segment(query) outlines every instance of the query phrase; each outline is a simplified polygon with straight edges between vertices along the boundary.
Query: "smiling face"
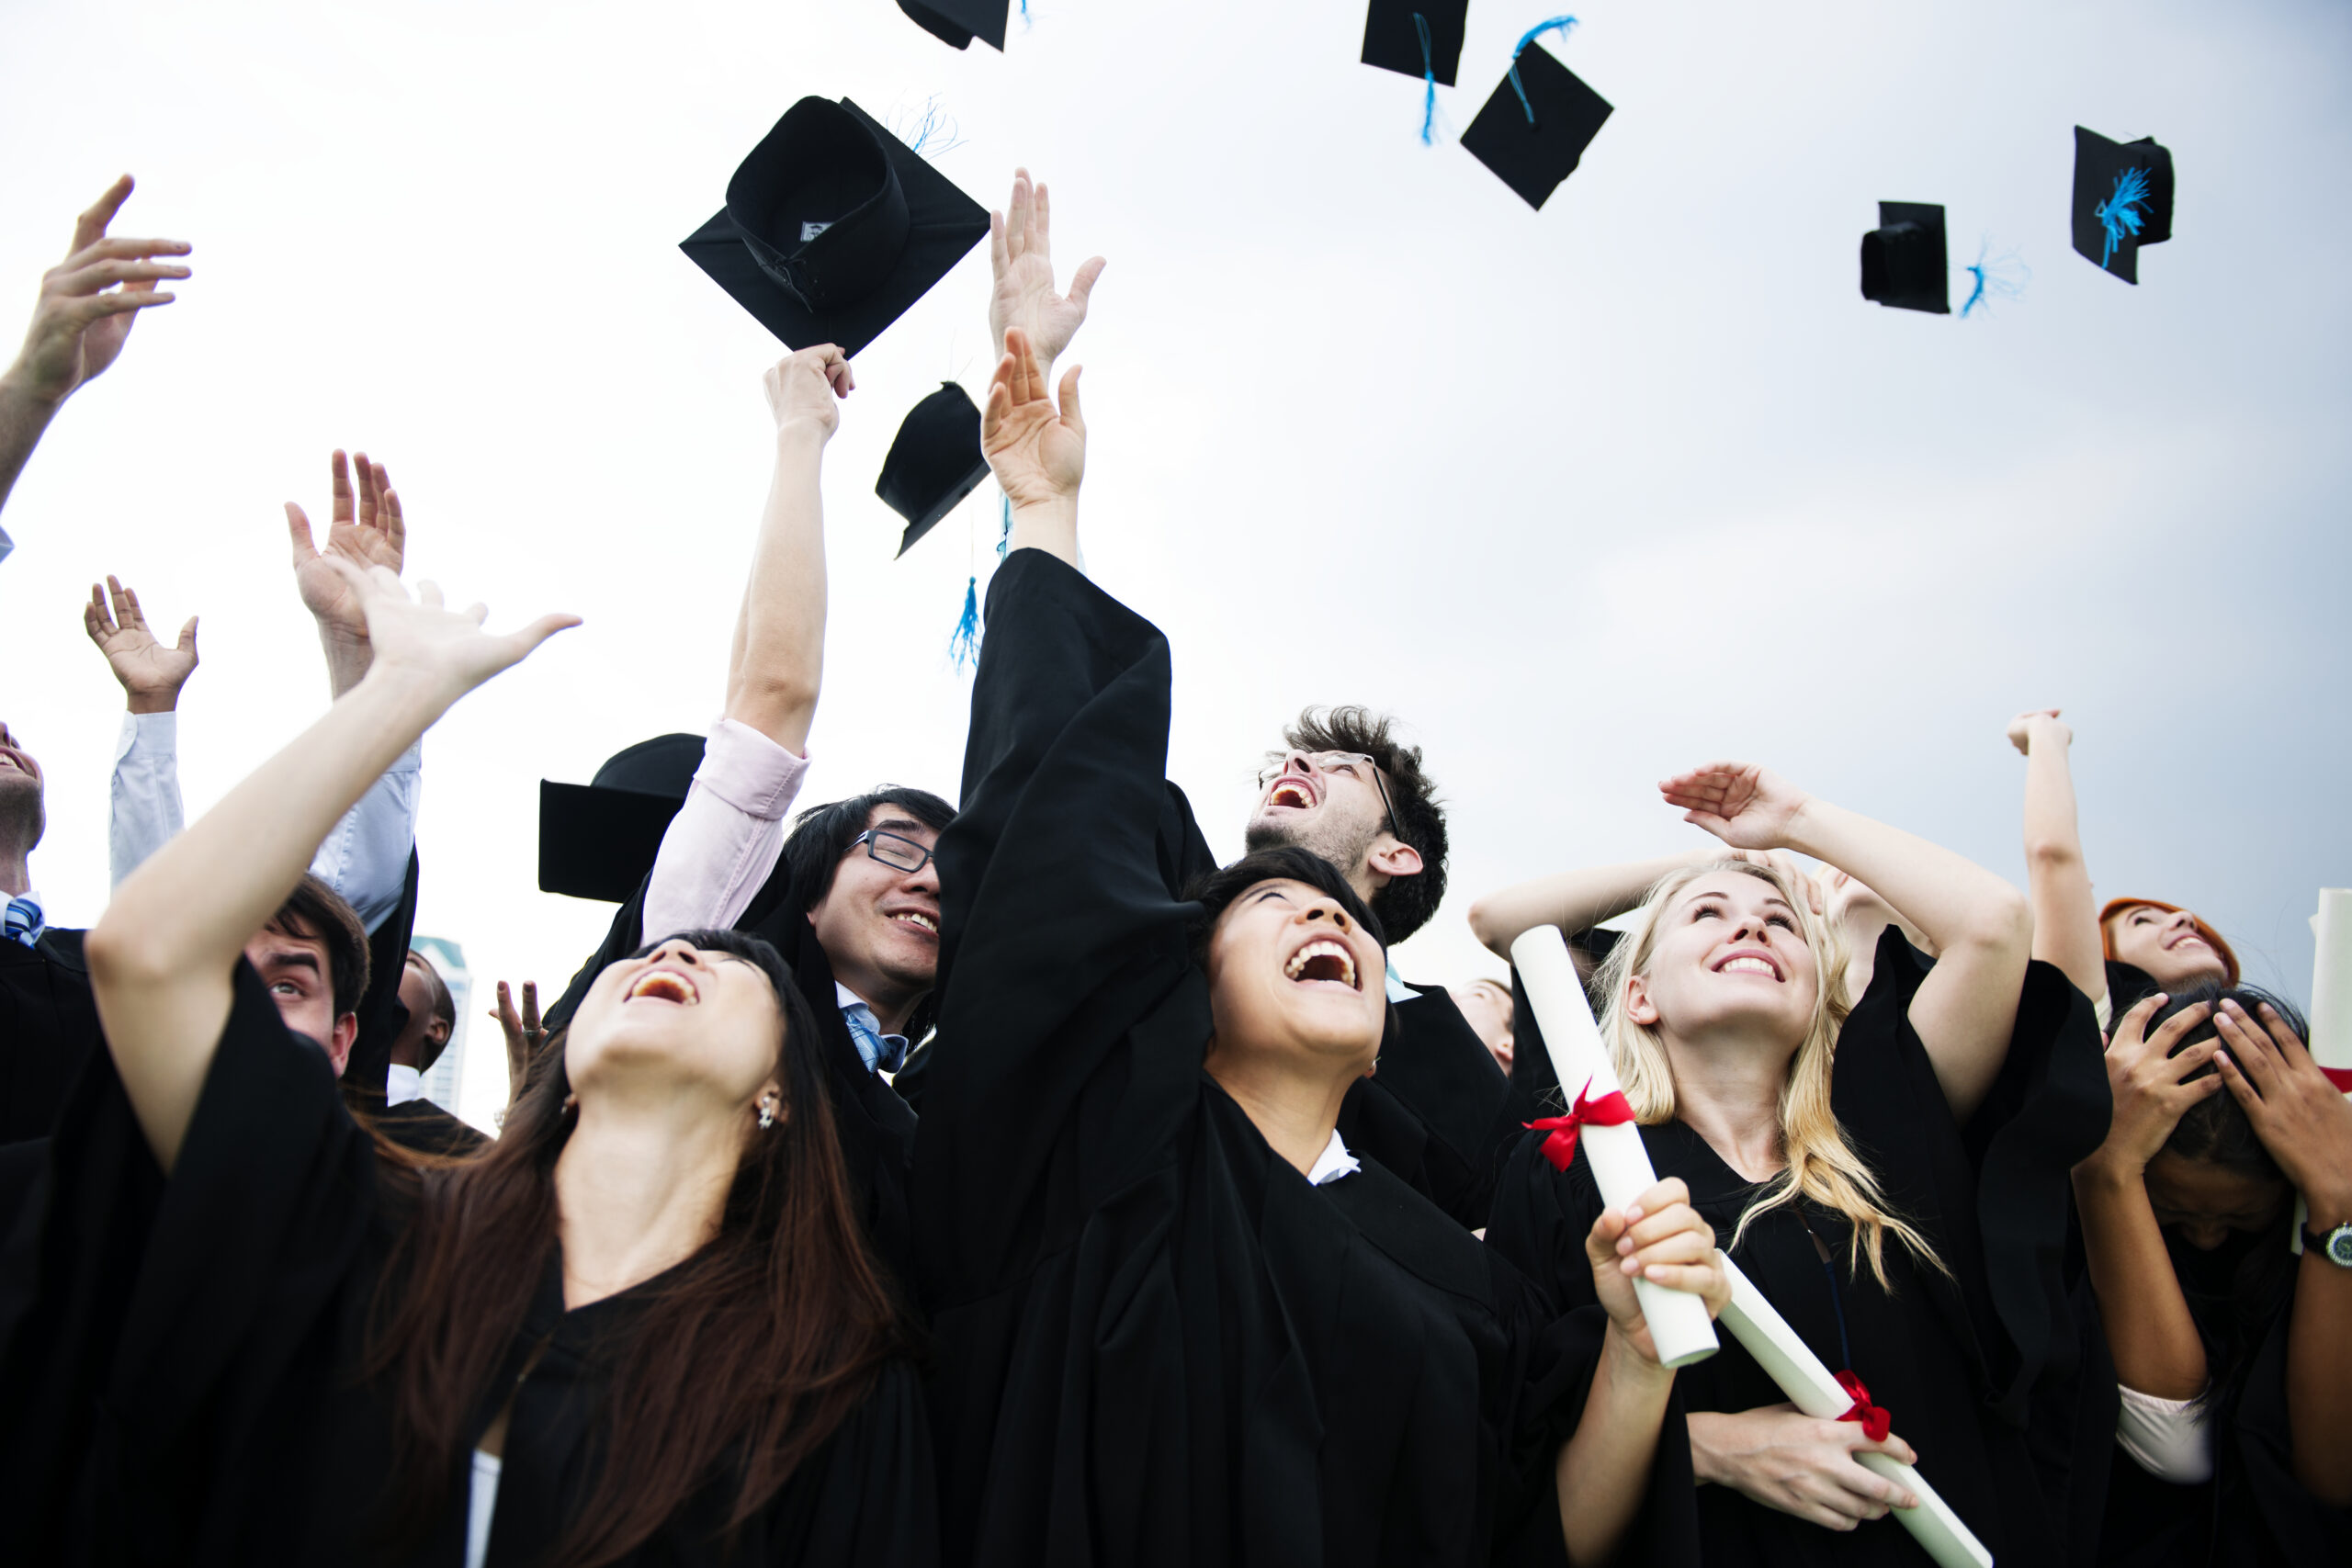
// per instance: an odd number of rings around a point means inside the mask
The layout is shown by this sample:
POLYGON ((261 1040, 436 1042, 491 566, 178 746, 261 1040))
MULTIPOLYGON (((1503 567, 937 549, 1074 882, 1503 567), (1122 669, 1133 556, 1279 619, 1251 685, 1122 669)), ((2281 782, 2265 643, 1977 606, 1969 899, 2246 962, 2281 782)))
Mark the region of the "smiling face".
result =
POLYGON ((266 928, 247 943, 244 953, 271 995, 288 1029, 318 1043, 327 1053, 338 1078, 342 1076, 357 1032, 356 1012, 336 1013, 330 951, 325 942, 311 935, 266 928))
POLYGON ((2186 1158, 2166 1149, 2150 1160, 2144 1170, 2144 1182, 2154 1213, 2160 1226, 2175 1232, 2191 1246, 2207 1253, 2223 1245, 2234 1234, 2274 1230, 2284 1218, 2293 1190, 2286 1181, 2236 1169, 2213 1161, 2186 1158))
POLYGON ((1370 762, 1340 760, 1329 754, 1317 761, 1300 750, 1285 752, 1272 779, 1264 784, 1255 811, 1245 829, 1245 843, 1250 851, 1288 844, 1314 852, 1339 868, 1361 892, 1367 893, 1367 862, 1383 841, 1396 842, 1388 829, 1388 813, 1370 762))
POLYGON ((671 938, 639 956, 613 963, 599 975, 574 1015, 564 1046, 565 1071, 584 1109, 602 1097, 658 1086, 660 1092, 687 1095, 728 1114, 777 1101, 785 1017, 774 987, 762 967, 727 953, 699 950, 683 938, 671 938))
POLYGON ((1511 1069, 1515 1047, 1513 1032, 1515 1003, 1510 988, 1491 979, 1479 979, 1466 985, 1449 987, 1449 994, 1469 1024, 1507 1075, 1511 1069))
POLYGON ((5 724, 0 724, 0 857, 14 858, 29 854, 45 831, 44 780, 39 764, 18 743, 5 724))
POLYGON ((2150 976, 2163 990, 2177 991, 2201 981, 2225 982, 2228 969, 2220 953, 2199 933, 2195 916, 2190 911, 2167 911, 2145 905, 2134 905, 2118 912, 2108 919, 2105 930, 2116 961, 2135 966, 2150 976))
POLYGON ((1369 1071, 1379 1050, 1386 1018, 1385 956, 1380 943, 1333 898, 1306 883, 1274 879, 1249 886, 1221 915, 1209 942, 1206 965, 1214 1022, 1209 1057, 1213 1073, 1218 1058, 1272 1055, 1291 1066, 1315 1066, 1349 1079, 1369 1071))
POLYGON ((1657 918, 1657 937, 1645 970, 1626 978, 1625 1014, 1632 1021, 1689 1041, 1725 1030, 1763 1031, 1795 1051, 1812 1027, 1820 985, 1819 962, 1807 940, 1803 918, 1772 881, 1735 871, 1716 870, 1699 877, 1676 894, 1657 918))
MULTIPOLYGON (((854 843, 842 856, 826 894, 808 910, 808 917, 835 976, 884 1014, 930 990, 936 980, 940 904, 936 862, 928 860, 919 871, 909 872, 873 856, 866 843, 854 843)), ((936 847, 937 832, 887 803, 869 813, 867 830, 888 833, 930 852, 936 847)))

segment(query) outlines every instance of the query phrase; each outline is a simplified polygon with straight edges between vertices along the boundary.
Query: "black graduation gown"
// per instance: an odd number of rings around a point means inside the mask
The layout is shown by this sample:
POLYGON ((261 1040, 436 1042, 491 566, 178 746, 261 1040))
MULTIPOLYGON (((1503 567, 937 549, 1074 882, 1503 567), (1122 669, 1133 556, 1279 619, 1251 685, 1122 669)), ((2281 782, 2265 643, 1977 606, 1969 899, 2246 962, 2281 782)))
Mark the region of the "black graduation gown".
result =
MULTIPOLYGON (((963 811, 939 844, 944 908, 939 1036, 916 1145, 913 1193, 919 1280, 937 1345, 932 1422, 940 1446, 944 1557, 955 1563, 1249 1564, 1272 1568, 1560 1558, 1552 1456, 1580 1412, 1604 1323, 1597 1309, 1555 1321, 1540 1292, 1375 1162, 1322 1189, 1307 1185, 1201 1066, 1209 1024, 1208 986, 1187 954, 1188 906, 1172 896, 1163 780, 1171 666, 1161 634, 1050 555, 1020 550, 995 576, 966 760, 963 811)), ((1652 1561, 1672 1558, 1671 1524, 1689 1521, 1687 1451, 1670 1415, 1645 1521, 1666 1530, 1633 1547, 1652 1561)))
POLYGON ((1352 1152, 1371 1155, 1467 1230, 1486 1225, 1500 1158, 1517 1140, 1521 1122, 1510 1113, 1510 1085, 1483 1043, 1442 987, 1419 987, 1419 994, 1393 1004, 1375 1075, 1351 1087, 1337 1126, 1352 1152))
MULTIPOLYGON (((1877 1175, 1889 1205, 1926 1235, 1956 1277, 1948 1280, 1890 1239, 1884 1248, 1891 1292, 1846 1261, 1849 1227, 1836 1212, 1801 1200, 1757 1219, 1733 1257, 1828 1368, 1854 1370, 1920 1457, 1920 1471, 2006 1568, 2078 1562, 2089 1554, 2092 1509, 2076 1495, 2081 1411, 2092 1402, 2064 1272, 2071 1167, 2102 1141, 2110 1108, 2099 1040, 2087 1001, 2053 967, 2035 963, 2025 980, 2013 1042, 1996 1088, 1964 1127, 1953 1117, 1906 1013, 1925 964, 1891 926, 1881 941, 1871 988, 1847 1022, 1837 1048, 1832 1105, 1848 1139, 1877 1175), (1816 1235, 1833 1254, 1826 1266, 1814 1246, 1816 1235)), ((1582 1151, 1557 1173, 1530 1134, 1515 1150, 1498 1194, 1488 1240, 1570 1303, 1592 1299, 1581 1240, 1602 1205, 1582 1151)), ((1751 1501, 1730 1487, 1705 1486, 1697 1498, 1709 1564, 1926 1563, 1925 1554, 1892 1517, 1836 1533, 1751 1501)), ((1725 1243, 1758 1190, 1731 1170, 1696 1133, 1679 1121, 1642 1129, 1657 1173, 1685 1179, 1698 1209, 1725 1243)), ((1733 1412, 1781 1403, 1786 1397, 1726 1330, 1718 1355, 1679 1374, 1687 1410, 1733 1412)), ((1540 1035, 1521 1034, 1517 1058, 1544 1057, 1540 1035)), ((2112 1424, 2087 1444, 2099 1455, 2112 1424)))
POLYGON ((369 935, 370 973, 368 985, 357 1009, 358 1029, 342 1079, 347 1101, 371 1111, 380 1108, 384 1097, 391 1048, 407 1025, 409 1010, 399 1000, 399 988, 408 953, 413 944, 414 919, 421 876, 419 857, 413 847, 401 900, 369 935))
POLYGON ((33 947, 0 938, 0 1145, 48 1134, 82 1066, 99 1047, 102 1038, 82 947, 84 931, 50 928, 33 947))
MULTIPOLYGON (((788 865, 780 861, 735 928, 763 938, 784 956, 817 1021, 820 1048, 845 1164, 860 1193, 868 1240, 900 1282, 913 1274, 905 1188, 916 1122, 913 1110, 881 1076, 867 1066, 842 1013, 832 970, 807 917, 807 903, 794 887, 788 865)), ((550 1032, 567 1024, 599 972, 643 945, 642 913, 646 886, 643 883, 617 911, 603 944, 574 976, 563 995, 542 1017, 550 1032)))
MULTIPOLYGON (((321 1053, 287 1031, 256 974, 240 962, 233 1008, 174 1175, 164 1179, 141 1138, 109 1056, 101 1052, 77 1088, 54 1140, 57 1197, 40 1232, 37 1274, 0 1277, 0 1465, 12 1495, 0 1514, 0 1562, 237 1564, 362 1562, 381 1551, 379 1494, 390 1458, 390 1414, 379 1390, 357 1382, 368 1306, 405 1209, 394 1184, 379 1182, 375 1144, 350 1118, 321 1053)), ((725 1560, 714 1537, 734 1496, 732 1477, 716 1479, 627 1561, 633 1563, 820 1562, 925 1564, 936 1559, 930 1455, 917 1379, 894 1364, 864 1405, 745 1529, 737 1556, 725 1560)), ((525 1563, 544 1554, 596 1482, 595 1427, 609 1370, 605 1346, 662 1285, 658 1279, 570 1314, 562 1311, 560 1258, 551 1262, 532 1313, 472 1420, 478 1435, 514 1391, 489 1561, 525 1563), (520 1384, 514 1380, 542 1338, 550 1349, 520 1384)), ((460 1457, 446 1507, 406 1562, 452 1568, 463 1561, 466 1491, 460 1457)))
POLYGON ((431 1100, 419 1098, 368 1113, 373 1126, 393 1143, 420 1154, 464 1157, 485 1152, 492 1141, 477 1129, 431 1100))

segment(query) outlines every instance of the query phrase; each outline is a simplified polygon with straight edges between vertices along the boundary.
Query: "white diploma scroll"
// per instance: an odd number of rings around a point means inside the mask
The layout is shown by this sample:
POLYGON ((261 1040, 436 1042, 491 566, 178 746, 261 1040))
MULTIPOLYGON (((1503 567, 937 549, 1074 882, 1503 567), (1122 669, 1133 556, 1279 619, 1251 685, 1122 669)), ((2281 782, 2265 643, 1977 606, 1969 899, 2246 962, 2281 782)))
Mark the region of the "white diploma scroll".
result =
MULTIPOLYGON (((1511 945, 1511 957, 1544 1038, 1555 1071, 1571 1104, 1589 1083, 1589 1097, 1596 1100, 1621 1089, 1561 932, 1555 927, 1542 925, 1521 935, 1511 945)), ((1702 1298, 1637 1278, 1634 1285, 1662 1365, 1676 1369, 1707 1359, 1721 1348, 1702 1298)), ((1636 1126, 1585 1125, 1579 1137, 1602 1198, 1611 1207, 1629 1205, 1657 1180, 1636 1126)))
MULTIPOLYGON (((1801 1411, 1816 1418, 1838 1419, 1851 1408, 1855 1401, 1729 1257, 1718 1254, 1732 1283, 1732 1297, 1720 1320, 1801 1411)), ((1878 1452, 1863 1452, 1853 1456, 1866 1469, 1909 1490, 1919 1499, 1917 1508, 1891 1511, 1940 1568, 1991 1568, 1992 1555, 1914 1468, 1878 1452)))
POLYGON ((2311 996, 2310 1048, 2314 1060, 2323 1067, 2352 1068, 2352 889, 2324 888, 2320 891, 2318 909, 2312 921, 2316 942, 2315 964, 2311 996))

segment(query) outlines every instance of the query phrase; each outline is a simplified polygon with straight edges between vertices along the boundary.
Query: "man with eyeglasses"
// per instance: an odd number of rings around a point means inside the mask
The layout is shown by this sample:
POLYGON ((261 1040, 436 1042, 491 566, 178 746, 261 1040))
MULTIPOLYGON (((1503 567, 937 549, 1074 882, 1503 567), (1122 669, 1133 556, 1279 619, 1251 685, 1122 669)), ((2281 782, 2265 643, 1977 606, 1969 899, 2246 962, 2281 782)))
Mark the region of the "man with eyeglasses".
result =
MULTIPOLYGON (((1244 834, 1249 851, 1286 844, 1312 851, 1337 866, 1384 924, 1393 948, 1429 922, 1443 897, 1448 846, 1444 814, 1418 748, 1398 739, 1394 720, 1360 705, 1305 710, 1283 732, 1284 750, 1271 753, 1259 776, 1262 793, 1244 834)), ((1410 987, 1399 976, 1392 961, 1385 979, 1392 1020, 1374 1077, 1355 1084, 1342 1108, 1339 1129, 1349 1148, 1370 1154, 1467 1228, 1482 1228, 1491 1201, 1495 1163, 1518 1129, 1509 1111, 1509 1085, 1477 1033, 1442 987, 1410 987)))

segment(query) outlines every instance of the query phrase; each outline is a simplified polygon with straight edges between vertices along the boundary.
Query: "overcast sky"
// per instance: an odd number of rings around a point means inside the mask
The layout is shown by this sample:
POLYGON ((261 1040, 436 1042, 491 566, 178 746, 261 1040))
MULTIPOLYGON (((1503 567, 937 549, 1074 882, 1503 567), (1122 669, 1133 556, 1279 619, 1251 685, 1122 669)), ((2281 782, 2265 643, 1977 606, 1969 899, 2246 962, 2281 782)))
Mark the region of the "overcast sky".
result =
MULTIPOLYGON (((934 97, 963 140, 933 162, 987 206, 1023 162, 1053 186, 1058 263, 1111 257, 1079 344, 1091 436, 1082 536, 1091 573, 1170 633, 1178 668, 1171 765, 1220 853, 1237 852, 1259 752, 1303 703, 1362 700, 1409 719, 1453 807, 1448 905, 1398 961, 1421 981, 1494 972, 1462 918, 1480 890, 1545 870, 1692 845, 1654 781, 1711 756, 1747 758, 2023 880, 2012 713, 2055 703, 2075 725, 2086 844, 2099 888, 2190 904, 2233 939, 2253 980, 2307 994, 2316 887, 2352 883, 2346 807, 2347 361, 2352 13, 2338 0, 1739 4, 1597 0, 1556 54, 1617 107, 1574 176, 1536 213, 1455 144, 1542 8, 1473 0, 1459 89, 1440 89, 1437 146, 1419 145, 1419 84, 1358 64, 1361 4, 1035 0, 1002 53, 947 50, 882 0, 708 5, 0 3, 0 314, 28 306, 79 210, 124 169, 141 183, 116 231, 189 239, 197 276, 63 412, 8 505, 0 713, 48 769, 51 828, 33 871, 60 924, 95 920, 107 897, 106 786, 121 697, 78 621, 90 581, 119 572, 168 626, 201 613, 203 664, 183 700, 183 784, 192 817, 319 713, 325 675, 288 572, 281 502, 325 509, 327 452, 359 446, 390 466, 411 520, 411 572, 490 604, 496 626, 562 608, 588 622, 464 704, 427 739, 419 930, 461 942, 478 974, 562 987, 610 910, 535 891, 537 780, 582 781, 624 744, 710 723, 770 458, 760 372, 784 350, 675 249, 719 205, 733 166, 792 101, 823 94, 906 125, 934 97), (2074 125, 2169 145, 2178 174, 2176 239, 2143 253, 2136 289, 2071 254, 2067 216, 2074 125), (1856 247, 1883 197, 1947 205, 1959 304, 1980 240, 2031 269, 2023 297, 1966 320, 1883 310, 1858 297, 1856 247)), ((904 560, 873 480, 901 414, 944 378, 986 387, 984 245, 869 349, 826 461, 832 615, 806 802, 895 781, 956 794, 969 684, 944 653, 968 573, 993 564, 994 491, 986 487, 904 560)), ((486 1050, 462 1108, 479 1119, 503 1096, 486 1050)))

